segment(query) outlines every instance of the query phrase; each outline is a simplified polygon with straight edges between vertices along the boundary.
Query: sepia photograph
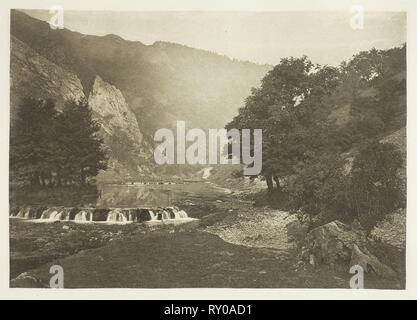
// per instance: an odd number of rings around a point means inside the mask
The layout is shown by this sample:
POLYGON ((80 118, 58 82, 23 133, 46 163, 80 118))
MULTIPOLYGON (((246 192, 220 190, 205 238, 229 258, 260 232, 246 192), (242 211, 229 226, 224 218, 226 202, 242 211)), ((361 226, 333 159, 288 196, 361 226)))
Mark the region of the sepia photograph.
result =
MULTIPOLYGON (((8 168, 9 288, 28 289, 181 289, 188 288, 251 289, 378 289, 404 291, 407 287, 407 11, 369 10, 358 4, 342 10, 244 11, 201 11, 75 10, 56 5, 42 9, 26 7, 9 9, 9 139, 8 168)), ((181 310, 170 304, 165 314, 183 314, 181 310)))

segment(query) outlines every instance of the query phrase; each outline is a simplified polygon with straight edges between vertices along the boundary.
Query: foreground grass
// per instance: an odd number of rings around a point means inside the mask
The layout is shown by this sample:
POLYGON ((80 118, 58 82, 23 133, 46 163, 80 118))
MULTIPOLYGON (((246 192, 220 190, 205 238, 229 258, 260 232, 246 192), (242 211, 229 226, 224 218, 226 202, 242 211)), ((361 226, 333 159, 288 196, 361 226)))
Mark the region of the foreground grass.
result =
MULTIPOLYGON (((325 272, 313 274, 301 274, 294 271, 292 258, 290 254, 274 250, 250 248, 226 243, 218 237, 198 230, 169 230, 160 230, 146 233, 137 233, 125 239, 111 241, 101 248, 81 251, 74 255, 61 259, 56 259, 28 272, 30 276, 39 280, 38 285, 48 287, 50 276, 49 271, 51 265, 61 265, 64 269, 66 288, 182 288, 186 287, 247 288, 324 287, 342 287, 347 286, 348 282, 325 272)), ((28 285, 27 281, 12 281, 12 286, 28 285)))
MULTIPOLYGON (((297 257, 297 248, 285 246, 285 250, 268 249, 258 245, 263 241, 268 244, 264 237, 256 240, 256 246, 248 247, 237 243, 233 244, 220 239, 209 226, 220 224, 220 231, 229 226, 245 226, 244 219, 253 217, 257 222, 262 215, 259 208, 254 208, 247 202, 220 194, 211 194, 203 193, 204 198, 188 197, 194 204, 187 202, 181 205, 191 216, 200 218, 199 225, 193 223, 175 226, 147 227, 138 224, 122 225, 90 224, 79 224, 71 222, 37 223, 12 219, 10 221, 11 275, 11 287, 36 287, 45 288, 49 286, 50 270, 51 265, 61 265, 64 269, 65 288, 263 288, 348 288, 350 276, 348 266, 344 266, 340 269, 300 267, 297 257)), ((370 273, 365 280, 365 288, 398 288, 397 283, 379 279, 370 273)))

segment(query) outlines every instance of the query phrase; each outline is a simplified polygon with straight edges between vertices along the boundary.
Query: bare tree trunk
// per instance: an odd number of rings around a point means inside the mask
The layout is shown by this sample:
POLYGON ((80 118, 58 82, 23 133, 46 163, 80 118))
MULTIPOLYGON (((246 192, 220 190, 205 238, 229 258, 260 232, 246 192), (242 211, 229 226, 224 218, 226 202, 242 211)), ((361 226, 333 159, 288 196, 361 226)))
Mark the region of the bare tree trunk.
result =
POLYGON ((273 184, 272 175, 266 175, 265 178, 267 183, 268 191, 268 192, 272 192, 273 190, 273 184))
POLYGON ((61 175, 59 169, 56 171, 56 186, 59 187, 61 186, 61 175))
POLYGON ((31 185, 35 187, 38 186, 39 186, 39 178, 37 173, 35 173, 31 176, 30 183, 31 185))
POLYGON ((45 179, 42 173, 41 175, 40 173, 39 177, 40 185, 41 187, 45 187, 46 185, 45 179))
POLYGON ((85 178, 86 178, 85 176, 84 169, 82 169, 80 170, 80 174, 81 184, 84 185, 85 183, 85 178))
POLYGON ((274 175, 273 178, 276 184, 277 189, 280 193, 281 189, 279 178, 278 176, 274 175))

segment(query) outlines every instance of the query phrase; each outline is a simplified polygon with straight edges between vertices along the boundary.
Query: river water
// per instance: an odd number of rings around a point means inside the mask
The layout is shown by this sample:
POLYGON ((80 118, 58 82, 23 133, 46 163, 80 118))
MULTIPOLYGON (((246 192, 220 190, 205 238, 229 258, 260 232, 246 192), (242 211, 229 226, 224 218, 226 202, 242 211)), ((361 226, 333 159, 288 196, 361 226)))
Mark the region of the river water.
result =
POLYGON ((98 186, 98 197, 96 206, 100 208, 119 207, 166 207, 182 201, 197 199, 202 197, 206 198, 211 198, 215 200, 228 193, 226 189, 222 190, 207 182, 198 182, 188 182, 178 183, 168 182, 152 183, 138 182, 126 184, 103 184, 98 186))

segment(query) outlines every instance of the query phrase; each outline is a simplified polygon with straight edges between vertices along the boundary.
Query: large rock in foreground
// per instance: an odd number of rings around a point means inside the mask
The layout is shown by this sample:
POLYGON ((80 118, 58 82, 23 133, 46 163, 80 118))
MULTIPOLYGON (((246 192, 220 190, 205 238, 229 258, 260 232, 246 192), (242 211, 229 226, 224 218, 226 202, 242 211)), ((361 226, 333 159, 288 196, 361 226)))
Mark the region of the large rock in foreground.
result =
POLYGON ((350 227, 336 220, 314 229, 308 234, 305 240, 305 245, 303 248, 303 257, 308 253, 308 258, 313 265, 318 264, 333 264, 339 261, 347 261, 350 259, 354 245, 364 246, 366 243, 366 237, 361 232, 352 230, 350 227))
POLYGON ((316 228, 309 232, 305 240, 305 244, 302 249, 302 258, 309 261, 311 265, 325 265, 334 266, 341 263, 347 266, 360 265, 366 273, 372 271, 378 275, 385 278, 392 278, 397 276, 396 272, 390 267, 380 262, 379 259, 368 250, 369 243, 365 234, 359 230, 355 230, 343 223, 337 220, 316 228))
POLYGON ((406 245, 406 209, 398 209, 398 210, 386 216, 371 232, 370 237, 374 240, 383 244, 391 246, 401 251, 405 251, 406 245))
POLYGON ((353 266, 358 265, 363 268, 365 272, 370 272, 371 270, 377 274, 385 278, 395 278, 397 275, 395 271, 391 268, 385 265, 378 260, 378 258, 371 253, 365 248, 362 252, 357 245, 354 245, 352 252, 351 260, 350 265, 353 266))

